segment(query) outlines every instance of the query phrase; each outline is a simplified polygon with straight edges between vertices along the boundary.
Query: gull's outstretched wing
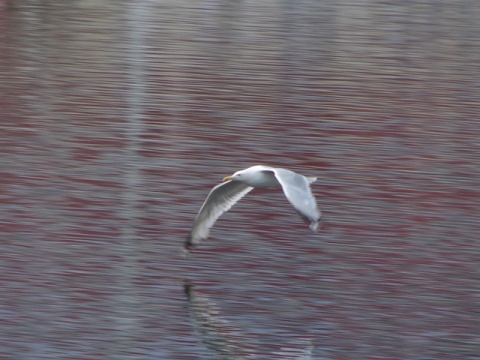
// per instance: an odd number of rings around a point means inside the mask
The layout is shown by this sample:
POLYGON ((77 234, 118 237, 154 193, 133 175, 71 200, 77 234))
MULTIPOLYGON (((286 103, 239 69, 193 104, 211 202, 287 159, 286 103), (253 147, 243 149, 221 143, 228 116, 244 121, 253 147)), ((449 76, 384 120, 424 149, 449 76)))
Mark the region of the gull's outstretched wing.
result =
POLYGON ((253 188, 239 181, 227 181, 216 186, 212 189, 200 210, 195 220, 195 222, 185 244, 185 248, 188 250, 192 248, 200 242, 209 236, 210 229, 221 215, 228 210, 245 195, 253 189, 253 188))
POLYGON ((315 178, 308 178, 289 170, 280 168, 272 168, 272 169, 278 181, 281 185, 286 196, 289 201, 300 214, 305 221, 310 222, 310 228, 316 232, 319 228, 319 222, 321 217, 321 213, 317 206, 316 201, 311 191, 309 184, 315 180, 315 178))

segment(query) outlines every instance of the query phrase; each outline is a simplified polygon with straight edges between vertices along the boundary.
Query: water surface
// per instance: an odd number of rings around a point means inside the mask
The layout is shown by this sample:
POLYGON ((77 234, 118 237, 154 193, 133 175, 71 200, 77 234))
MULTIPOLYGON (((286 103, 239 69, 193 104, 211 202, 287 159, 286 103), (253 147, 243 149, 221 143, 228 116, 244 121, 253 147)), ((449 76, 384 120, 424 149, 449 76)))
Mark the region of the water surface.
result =
POLYGON ((469 2, 343 2, 321 1, 282 2, 228 1, 122 2, 105 0, 68 2, 16 1, 0 9, 0 143, 1 149, 0 358, 5 359, 225 359, 225 352, 208 345, 208 335, 233 339, 242 359, 295 359, 311 344, 312 359, 477 359, 480 352, 479 321, 480 146, 478 141, 480 9, 469 2), (320 233, 311 233, 278 190, 254 191, 220 219, 207 241, 186 259, 178 255, 195 216, 209 190, 226 175, 258 163, 288 168, 320 179, 312 186, 325 219, 320 233), (232 330, 202 333, 200 318, 216 308, 212 321, 232 330), (203 302, 193 315, 183 287, 187 279, 203 302))

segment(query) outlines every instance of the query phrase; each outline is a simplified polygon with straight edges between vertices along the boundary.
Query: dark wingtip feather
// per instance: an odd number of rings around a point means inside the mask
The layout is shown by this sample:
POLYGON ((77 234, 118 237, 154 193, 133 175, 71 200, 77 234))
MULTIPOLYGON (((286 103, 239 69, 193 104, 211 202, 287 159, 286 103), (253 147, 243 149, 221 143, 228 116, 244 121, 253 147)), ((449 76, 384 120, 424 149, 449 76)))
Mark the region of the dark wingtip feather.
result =
POLYGON ((192 294, 193 286, 189 280, 185 280, 184 283, 184 291, 186 295, 188 300, 190 300, 192 294))
POLYGON ((191 234, 189 234, 184 244, 184 248, 187 252, 193 250, 195 246, 195 244, 193 243, 191 234))

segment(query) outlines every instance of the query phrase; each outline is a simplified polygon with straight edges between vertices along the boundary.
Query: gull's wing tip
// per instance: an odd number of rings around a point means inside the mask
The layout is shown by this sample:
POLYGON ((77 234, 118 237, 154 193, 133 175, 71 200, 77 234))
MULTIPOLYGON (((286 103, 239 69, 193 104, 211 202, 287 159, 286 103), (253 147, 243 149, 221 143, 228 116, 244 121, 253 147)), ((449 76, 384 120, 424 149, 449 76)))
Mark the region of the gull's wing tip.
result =
POLYGON ((183 249, 184 252, 189 253, 196 248, 199 243, 207 239, 207 237, 201 237, 195 236, 190 232, 185 241, 183 249))
POLYGON ((198 243, 198 241, 195 241, 191 233, 190 233, 184 243, 184 245, 180 252, 183 257, 185 257, 191 253, 196 247, 196 246, 198 243))
POLYGON ((309 226, 312 231, 316 233, 319 232, 321 227, 322 227, 323 221, 323 217, 320 213, 320 217, 316 220, 312 220, 309 226))
POLYGON ((312 222, 309 226, 312 231, 316 233, 319 232, 321 226, 320 221, 316 221, 318 222, 312 222))
POLYGON ((190 280, 189 279, 185 279, 183 288, 188 300, 190 300, 192 295, 193 287, 194 287, 190 280))
POLYGON ((182 249, 185 254, 188 254, 195 246, 192 240, 192 237, 190 233, 185 241, 183 249, 182 249))
POLYGON ((185 250, 189 250, 193 249, 194 245, 193 239, 191 234, 189 234, 186 239, 184 245, 185 250))

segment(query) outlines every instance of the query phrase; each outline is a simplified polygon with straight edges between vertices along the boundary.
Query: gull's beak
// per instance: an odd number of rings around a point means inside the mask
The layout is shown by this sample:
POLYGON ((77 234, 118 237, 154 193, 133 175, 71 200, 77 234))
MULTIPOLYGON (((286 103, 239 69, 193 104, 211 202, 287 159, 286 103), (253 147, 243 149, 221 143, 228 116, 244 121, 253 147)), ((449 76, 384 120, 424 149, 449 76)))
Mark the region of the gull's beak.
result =
POLYGON ((226 176, 228 177, 224 177, 222 181, 224 182, 228 181, 233 180, 233 177, 231 176, 226 176))

